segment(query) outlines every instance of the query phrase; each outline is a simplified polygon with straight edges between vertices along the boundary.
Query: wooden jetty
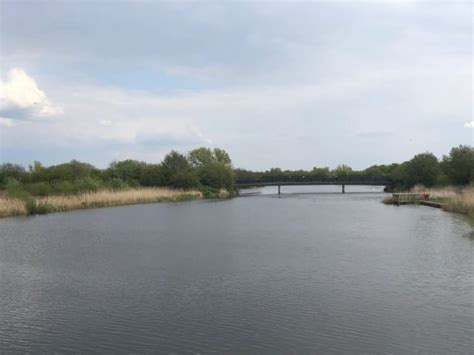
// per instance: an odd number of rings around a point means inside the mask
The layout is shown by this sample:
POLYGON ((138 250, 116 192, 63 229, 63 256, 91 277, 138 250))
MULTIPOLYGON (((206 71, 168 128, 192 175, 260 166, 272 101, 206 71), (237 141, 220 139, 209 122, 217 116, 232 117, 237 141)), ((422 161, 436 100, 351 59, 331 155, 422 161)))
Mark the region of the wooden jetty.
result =
POLYGON ((393 203, 397 205, 408 204, 419 204, 431 207, 442 208, 443 204, 438 202, 430 201, 428 193, 394 193, 392 195, 393 199, 393 203))
POLYGON ((392 195, 394 203, 398 205, 419 203, 428 199, 429 198, 429 194, 423 193, 393 193, 392 195))

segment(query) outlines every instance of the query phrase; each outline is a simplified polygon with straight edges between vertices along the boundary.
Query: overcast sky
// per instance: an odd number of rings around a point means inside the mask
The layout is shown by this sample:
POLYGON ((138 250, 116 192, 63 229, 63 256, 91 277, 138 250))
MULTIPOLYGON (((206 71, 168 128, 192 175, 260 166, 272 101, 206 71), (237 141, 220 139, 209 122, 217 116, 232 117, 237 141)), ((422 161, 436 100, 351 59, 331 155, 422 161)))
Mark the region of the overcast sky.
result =
POLYGON ((430 151, 440 157, 457 144, 473 144, 474 124, 472 114, 473 89, 472 24, 473 6, 470 1, 432 2, 414 1, 249 2, 65 1, 0 1, 0 47, 1 51, 0 114, 0 162, 10 161, 26 165, 37 159, 47 165, 77 159, 105 167, 113 160, 136 159, 158 163, 169 150, 188 151, 198 146, 221 147, 228 151, 237 167, 250 169, 332 167, 342 163, 361 169, 373 164, 405 161, 420 152, 430 151))

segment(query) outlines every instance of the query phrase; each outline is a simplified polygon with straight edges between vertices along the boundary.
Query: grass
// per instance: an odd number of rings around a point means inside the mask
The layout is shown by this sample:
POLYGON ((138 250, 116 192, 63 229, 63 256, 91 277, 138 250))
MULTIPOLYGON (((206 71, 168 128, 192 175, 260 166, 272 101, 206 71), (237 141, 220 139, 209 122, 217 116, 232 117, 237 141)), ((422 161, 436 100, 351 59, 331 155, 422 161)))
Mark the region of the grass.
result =
POLYGON ((33 214, 43 214, 52 212, 65 211, 77 209, 116 206, 134 204, 161 202, 173 202, 194 199, 202 197, 202 192, 195 190, 179 190, 167 188, 137 188, 117 191, 108 190, 72 195, 55 195, 43 197, 30 197, 23 199, 0 196, 0 217, 4 217, 33 214))
POLYGON ((25 202, 20 199, 15 198, 11 198, 4 195, 0 195, 0 218, 3 217, 17 216, 26 215, 28 212, 25 202))
MULTIPOLYGON (((463 187, 450 186, 427 188, 423 186, 416 186, 411 189, 410 192, 415 193, 420 193, 424 192, 429 193, 429 200, 439 202, 443 204, 443 210, 462 214, 467 216, 470 223, 474 225, 474 185, 471 185, 463 187)), ((383 203, 388 204, 393 204, 393 200, 391 196, 384 197, 383 203)))

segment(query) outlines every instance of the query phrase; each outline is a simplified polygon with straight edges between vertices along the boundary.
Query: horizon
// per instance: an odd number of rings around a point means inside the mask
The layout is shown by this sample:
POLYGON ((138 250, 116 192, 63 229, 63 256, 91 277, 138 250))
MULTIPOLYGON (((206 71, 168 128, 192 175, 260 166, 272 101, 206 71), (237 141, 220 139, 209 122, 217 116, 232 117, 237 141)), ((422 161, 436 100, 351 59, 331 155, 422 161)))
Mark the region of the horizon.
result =
MULTIPOLYGON (((273 169, 280 169, 283 171, 297 171, 299 170, 310 171, 314 168, 327 168, 334 171, 337 167, 348 164, 341 163, 330 166, 320 166, 314 165, 309 168, 301 168, 291 169, 279 166, 274 166, 267 169, 248 169, 238 166, 236 166, 232 160, 232 167, 233 169, 257 172, 262 172, 269 171, 273 169)), ((110 161, 109 163, 102 166, 96 165, 87 161, 86 161, 73 158, 67 161, 60 162, 53 164, 44 164, 41 161, 37 161, 47 168, 56 165, 66 164, 75 161, 90 164, 99 169, 104 170, 110 167, 112 163, 123 161, 128 159, 110 161)), ((409 161, 412 157, 402 162, 390 162, 383 164, 372 164, 368 166, 360 168, 355 168, 349 165, 347 165, 355 171, 353 172, 359 172, 374 166, 378 166, 395 164, 399 165, 409 161)), ((0 162, 0 164, 9 163, 22 166, 26 170, 30 169, 36 161, 33 161, 27 164, 23 164, 10 161, 3 162, 0 162)), ((154 164, 158 165, 162 163, 162 160, 158 161, 150 161, 131 159, 146 164, 154 164)), ((449 155, 449 151, 440 157, 434 155, 440 163, 444 157, 449 155)), ((187 157, 190 151, 183 152, 179 151, 177 152, 187 157)), ((427 152, 420 152, 414 155, 423 154, 434 154, 431 152, 425 151, 427 152)), ((232 159, 232 154, 227 151, 231 159, 232 159)), ((203 148, 209 148, 208 146, 203 148)))
POLYGON ((105 169, 112 161, 131 159, 158 164, 170 150, 186 152, 201 146, 223 148, 229 153, 236 168, 263 171, 276 167, 291 170, 346 164, 359 171, 373 165, 401 163, 420 153, 431 152, 440 160, 453 146, 472 145, 474 130, 472 111, 472 4, 413 1, 398 2, 304 3, 220 3, 122 2, 118 3, 12 2, 0 2, 1 33, 0 132, 0 163, 11 162, 27 167, 36 160, 48 166, 77 159, 105 169))

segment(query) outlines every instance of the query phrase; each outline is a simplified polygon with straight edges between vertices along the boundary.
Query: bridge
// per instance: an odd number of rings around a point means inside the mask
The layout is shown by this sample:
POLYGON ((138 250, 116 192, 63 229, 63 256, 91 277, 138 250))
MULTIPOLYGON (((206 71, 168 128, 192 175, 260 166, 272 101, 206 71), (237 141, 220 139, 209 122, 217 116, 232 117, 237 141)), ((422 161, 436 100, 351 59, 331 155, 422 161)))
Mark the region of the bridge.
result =
POLYGON ((310 185, 340 185, 342 189, 342 193, 345 193, 345 185, 358 185, 381 186, 390 187, 393 183, 390 177, 382 176, 367 176, 359 175, 337 176, 327 176, 325 177, 308 175, 296 176, 290 176, 280 175, 276 176, 261 175, 263 176, 241 177, 237 177, 235 185, 238 188, 262 187, 267 186, 278 186, 278 194, 281 194, 281 186, 310 185))

